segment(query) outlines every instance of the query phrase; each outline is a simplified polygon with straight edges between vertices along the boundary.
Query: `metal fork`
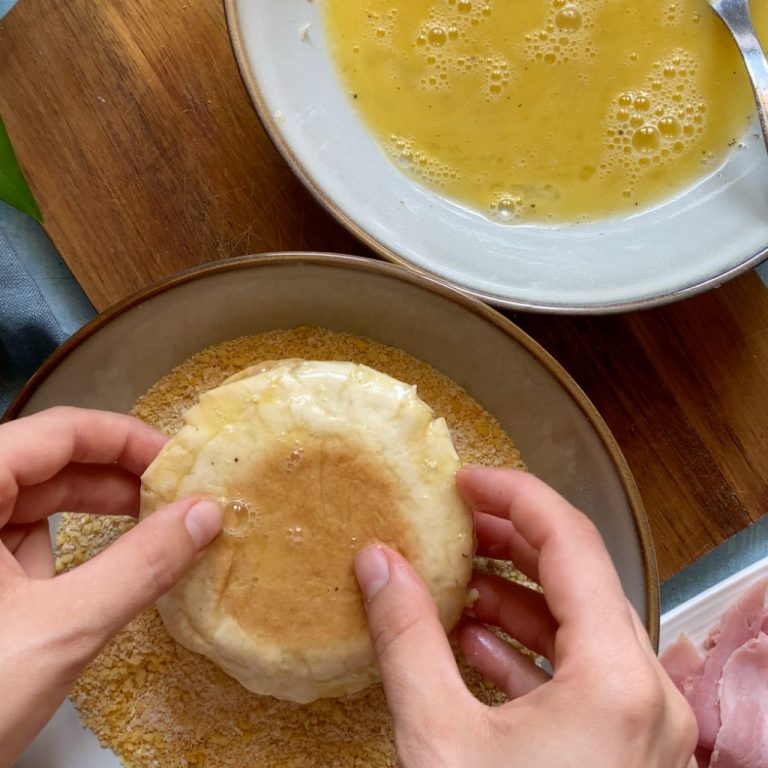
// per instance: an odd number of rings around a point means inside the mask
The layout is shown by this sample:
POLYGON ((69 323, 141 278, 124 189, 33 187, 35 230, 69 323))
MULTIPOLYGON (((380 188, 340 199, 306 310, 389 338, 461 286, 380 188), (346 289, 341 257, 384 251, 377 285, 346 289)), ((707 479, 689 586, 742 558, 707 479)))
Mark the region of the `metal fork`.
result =
POLYGON ((755 33, 749 10, 749 0, 708 0, 711 6, 729 29, 737 44, 745 64, 752 85, 765 144, 768 151, 768 62, 755 33))

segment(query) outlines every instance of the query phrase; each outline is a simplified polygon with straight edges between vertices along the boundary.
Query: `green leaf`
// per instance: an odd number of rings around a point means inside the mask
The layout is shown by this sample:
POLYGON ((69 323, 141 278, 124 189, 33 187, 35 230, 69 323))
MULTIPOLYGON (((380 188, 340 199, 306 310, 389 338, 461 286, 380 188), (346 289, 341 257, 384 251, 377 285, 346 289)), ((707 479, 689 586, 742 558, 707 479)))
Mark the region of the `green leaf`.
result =
POLYGON ((0 116, 0 200, 31 216, 42 224, 42 215, 26 182, 18 163, 3 121, 0 116))

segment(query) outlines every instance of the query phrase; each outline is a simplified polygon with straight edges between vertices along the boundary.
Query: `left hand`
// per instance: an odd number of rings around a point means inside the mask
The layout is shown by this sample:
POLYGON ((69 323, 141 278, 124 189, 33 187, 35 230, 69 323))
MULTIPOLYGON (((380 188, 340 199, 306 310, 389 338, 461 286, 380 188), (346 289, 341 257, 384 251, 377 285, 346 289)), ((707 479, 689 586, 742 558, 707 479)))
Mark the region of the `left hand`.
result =
POLYGON ((135 418, 111 413, 67 408, 56 408, 0 426, 0 768, 10 766, 58 708, 72 684, 112 635, 174 585, 192 566, 221 528, 221 510, 212 502, 193 498, 175 502, 147 518, 93 559, 70 572, 55 578, 47 516, 61 510, 100 514, 137 516, 139 501, 140 476, 165 443, 165 437, 135 418))

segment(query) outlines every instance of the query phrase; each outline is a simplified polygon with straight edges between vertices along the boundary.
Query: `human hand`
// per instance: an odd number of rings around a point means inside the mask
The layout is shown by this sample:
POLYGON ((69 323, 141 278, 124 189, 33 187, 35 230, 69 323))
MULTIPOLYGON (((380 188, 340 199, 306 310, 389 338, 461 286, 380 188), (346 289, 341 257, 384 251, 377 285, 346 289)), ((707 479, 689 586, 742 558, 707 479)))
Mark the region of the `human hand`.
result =
POLYGON ((0 712, 0 768, 10 765, 58 708, 73 683, 110 637, 170 588, 190 568, 221 527, 221 510, 211 501, 189 499, 173 503, 142 521, 101 554, 70 572, 54 578, 54 563, 48 528, 48 515, 61 510, 100 514, 137 516, 139 501, 139 477, 164 444, 166 438, 137 419, 117 414, 68 408, 56 408, 0 426, 0 712))
POLYGON ((428 591, 412 567, 396 552, 376 544, 360 552, 354 565, 365 599, 371 634, 394 723, 397 751, 401 768, 653 768, 696 768, 692 756, 698 735, 693 714, 660 665, 640 621, 627 600, 602 539, 592 523, 549 487, 529 474, 509 470, 465 469, 458 476, 458 489, 475 512, 480 554, 509 560, 543 587, 544 595, 490 575, 477 574, 472 584, 481 594, 471 610, 474 616, 459 628, 458 643, 467 660, 508 695, 508 703, 493 709, 478 702, 465 687, 428 591), (554 675, 551 679, 532 662, 488 630, 485 625, 498 627, 553 663, 554 675))

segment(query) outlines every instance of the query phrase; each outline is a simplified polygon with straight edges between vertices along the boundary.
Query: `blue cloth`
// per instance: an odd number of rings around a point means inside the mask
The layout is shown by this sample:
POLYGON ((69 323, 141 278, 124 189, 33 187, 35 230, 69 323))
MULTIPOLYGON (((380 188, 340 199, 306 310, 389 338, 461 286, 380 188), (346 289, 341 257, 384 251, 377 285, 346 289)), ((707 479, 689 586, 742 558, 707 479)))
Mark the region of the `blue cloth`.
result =
POLYGON ((22 385, 34 372, 43 360, 66 338, 65 334, 30 274, 20 261, 7 236, 0 230, 0 412, 4 411, 22 385))
POLYGON ((67 336, 77 331, 95 315, 95 311, 50 241, 44 230, 35 220, 0 202, 0 232, 4 233, 19 262, 29 274, 67 336))
POLYGON ((0 202, 0 415, 4 412, 24 383, 54 349, 95 315, 95 311, 61 260, 41 227, 32 219, 0 202))

